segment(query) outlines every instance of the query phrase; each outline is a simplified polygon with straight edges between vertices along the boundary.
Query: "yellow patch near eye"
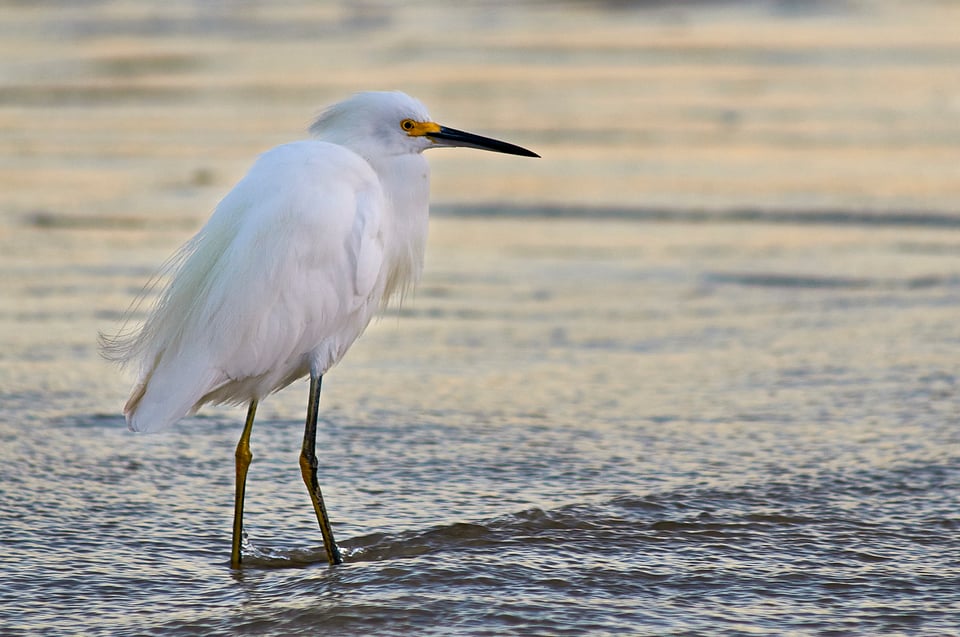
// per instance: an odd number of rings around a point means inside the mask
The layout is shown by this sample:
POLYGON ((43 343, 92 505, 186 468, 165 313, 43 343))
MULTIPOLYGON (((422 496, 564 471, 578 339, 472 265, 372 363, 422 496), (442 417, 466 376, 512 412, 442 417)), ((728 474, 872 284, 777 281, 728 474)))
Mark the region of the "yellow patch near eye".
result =
POLYGON ((401 128, 411 136, 423 136, 440 132, 440 125, 433 122, 419 122, 409 119, 405 119, 400 124, 401 128))

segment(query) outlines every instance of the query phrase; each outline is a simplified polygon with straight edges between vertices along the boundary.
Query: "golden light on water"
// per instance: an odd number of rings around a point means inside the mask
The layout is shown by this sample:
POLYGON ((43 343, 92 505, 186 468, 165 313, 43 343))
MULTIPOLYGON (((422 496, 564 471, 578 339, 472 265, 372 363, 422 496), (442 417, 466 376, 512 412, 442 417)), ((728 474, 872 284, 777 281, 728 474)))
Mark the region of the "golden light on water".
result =
POLYGON ((489 3, 117 2, 6 3, 0 25, 0 530, 13 560, 0 565, 0 626, 29 633, 156 634, 427 634, 438 625, 486 629, 528 625, 546 635, 567 631, 730 634, 819 631, 948 635, 956 592, 957 367, 960 231, 960 4, 945 2, 489 3), (176 247, 194 232, 261 151, 301 136, 319 109, 355 90, 397 87, 425 101, 437 122, 521 144, 544 156, 535 161, 462 150, 431 151, 435 211, 422 286, 372 326, 327 379, 321 406, 325 493, 348 566, 328 571, 296 465, 306 389, 299 383, 264 401, 254 433, 248 519, 260 562, 237 578, 228 575, 232 458, 243 410, 212 407, 160 437, 126 433, 120 413, 130 379, 97 356, 96 332, 116 330, 131 299, 176 247))

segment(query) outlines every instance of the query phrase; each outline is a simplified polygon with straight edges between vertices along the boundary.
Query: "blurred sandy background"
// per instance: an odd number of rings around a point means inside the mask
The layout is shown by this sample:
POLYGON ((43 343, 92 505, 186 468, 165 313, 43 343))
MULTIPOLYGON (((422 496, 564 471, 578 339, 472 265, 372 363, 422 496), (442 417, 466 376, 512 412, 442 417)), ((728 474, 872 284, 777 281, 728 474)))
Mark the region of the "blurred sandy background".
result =
POLYGON ((574 206, 611 205, 661 210, 784 210, 957 211, 960 196, 960 3, 941 1, 563 2, 235 2, 118 0, 70 2, 3 2, 0 30, 0 214, 5 222, 138 224, 143 220, 178 220, 193 229, 262 149, 300 136, 321 107, 359 89, 399 88, 424 100, 438 122, 515 141, 540 151, 544 161, 522 163, 465 151, 433 153, 435 203, 494 202, 574 206))

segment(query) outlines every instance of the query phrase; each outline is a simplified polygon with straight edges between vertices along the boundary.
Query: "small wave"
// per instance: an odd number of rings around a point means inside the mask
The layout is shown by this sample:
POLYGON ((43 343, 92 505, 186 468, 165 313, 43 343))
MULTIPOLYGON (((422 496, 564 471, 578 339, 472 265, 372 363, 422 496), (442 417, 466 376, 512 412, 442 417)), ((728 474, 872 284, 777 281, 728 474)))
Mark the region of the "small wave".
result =
MULTIPOLYGON (((673 493, 650 496, 623 496, 597 503, 575 503, 548 510, 536 507, 477 522, 460 522, 394 534, 378 533, 347 539, 338 543, 346 562, 375 562, 472 551, 503 551, 525 546, 550 544, 572 552, 602 551, 609 546, 628 548, 634 544, 660 540, 672 534, 711 533, 718 535, 743 526, 771 526, 804 523, 807 519, 793 515, 765 514, 734 520, 719 520, 706 511, 715 495, 703 500, 698 494, 673 493)), ((327 557, 322 545, 304 549, 281 550, 256 546, 244 539, 244 564, 249 567, 274 568, 305 566, 326 563, 327 557)))
POLYGON ((704 278, 707 283, 718 284, 729 284, 754 287, 793 288, 802 289, 851 289, 916 290, 937 287, 954 286, 958 284, 958 278, 954 276, 925 276, 902 279, 893 279, 858 277, 826 276, 773 273, 735 273, 714 272, 706 274, 704 278))
MULTIPOLYGON (((346 562, 376 562, 465 553, 499 554, 545 547, 569 560, 609 554, 666 555, 675 550, 702 551, 726 547, 734 553, 753 545, 767 546, 772 541, 794 546, 797 554, 790 558, 823 559, 827 555, 840 562, 869 563, 890 560, 892 548, 913 545, 917 552, 947 540, 957 521, 945 504, 912 521, 899 507, 900 503, 916 497, 943 498, 944 487, 954 479, 955 471, 947 466, 910 466, 868 471, 785 475, 783 480, 721 488, 686 488, 645 495, 626 494, 602 501, 574 503, 550 509, 534 507, 485 520, 455 523, 397 533, 377 533, 348 539, 339 543, 346 562), (852 510, 849 501, 862 503, 852 510)), ((298 550, 276 550, 247 545, 244 565, 266 568, 293 567, 327 563, 322 545, 298 550)))
POLYGON ((456 217, 548 219, 602 219, 632 221, 700 224, 704 223, 773 224, 884 227, 953 228, 960 228, 960 214, 936 211, 875 211, 804 209, 785 210, 742 208, 712 210, 649 208, 629 206, 518 205, 497 203, 485 205, 448 205, 435 207, 435 214, 456 217))

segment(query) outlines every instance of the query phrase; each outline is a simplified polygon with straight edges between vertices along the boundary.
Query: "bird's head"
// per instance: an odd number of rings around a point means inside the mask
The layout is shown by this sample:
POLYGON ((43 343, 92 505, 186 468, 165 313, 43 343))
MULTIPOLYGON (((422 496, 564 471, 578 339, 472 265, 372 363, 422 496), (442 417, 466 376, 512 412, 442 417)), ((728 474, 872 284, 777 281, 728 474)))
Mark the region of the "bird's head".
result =
POLYGON ((466 147, 522 156, 539 157, 536 153, 509 143, 450 128, 434 122, 421 102, 399 91, 385 92, 361 92, 330 107, 320 115, 310 128, 310 132, 318 138, 345 146, 368 158, 388 154, 394 155, 419 153, 429 148, 442 147, 466 147))

